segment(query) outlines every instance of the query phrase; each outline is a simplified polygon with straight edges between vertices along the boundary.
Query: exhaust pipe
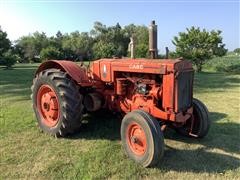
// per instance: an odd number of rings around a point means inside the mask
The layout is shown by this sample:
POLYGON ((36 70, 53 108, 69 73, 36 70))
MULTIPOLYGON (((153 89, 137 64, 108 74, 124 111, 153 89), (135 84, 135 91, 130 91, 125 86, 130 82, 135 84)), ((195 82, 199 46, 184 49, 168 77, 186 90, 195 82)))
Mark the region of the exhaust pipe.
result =
POLYGON ((157 24, 156 26, 154 19, 149 26, 149 51, 151 59, 156 59, 158 55, 157 42, 157 24))

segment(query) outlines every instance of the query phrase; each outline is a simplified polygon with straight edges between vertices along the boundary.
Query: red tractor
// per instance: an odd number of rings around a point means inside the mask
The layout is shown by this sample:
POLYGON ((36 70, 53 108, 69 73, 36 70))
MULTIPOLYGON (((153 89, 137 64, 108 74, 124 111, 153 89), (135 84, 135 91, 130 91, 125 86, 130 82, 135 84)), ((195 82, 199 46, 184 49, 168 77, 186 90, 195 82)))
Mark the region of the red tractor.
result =
POLYGON ((164 149, 164 142, 163 131, 167 125, 175 129, 181 134, 197 138, 202 138, 207 134, 210 126, 209 114, 205 105, 197 99, 193 98, 193 83, 194 71, 190 62, 185 60, 179 59, 172 60, 166 59, 154 59, 157 55, 157 29, 154 22, 150 25, 149 42, 151 59, 103 59, 97 60, 91 63, 90 68, 78 65, 70 61, 60 61, 54 60, 45 62, 37 69, 33 83, 32 90, 33 108, 35 112, 39 126, 46 133, 59 137, 63 137, 78 130, 81 125, 82 116, 84 112, 93 112, 98 111, 104 108, 124 115, 121 125, 121 138, 124 150, 129 157, 145 167, 156 165, 163 155, 164 149))

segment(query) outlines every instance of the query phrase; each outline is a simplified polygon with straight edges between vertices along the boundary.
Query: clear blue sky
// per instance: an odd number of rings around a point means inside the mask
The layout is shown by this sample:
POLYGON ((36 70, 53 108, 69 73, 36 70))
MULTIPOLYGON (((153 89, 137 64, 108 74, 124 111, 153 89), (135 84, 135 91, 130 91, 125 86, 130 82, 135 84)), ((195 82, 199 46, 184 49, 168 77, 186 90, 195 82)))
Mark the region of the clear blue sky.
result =
POLYGON ((0 25, 4 31, 7 31, 11 40, 17 40, 21 35, 26 35, 35 31, 46 32, 48 36, 55 35, 58 30, 62 31, 63 33, 70 32, 77 30, 82 31, 88 31, 92 28, 94 21, 99 21, 107 25, 114 25, 118 22, 123 26, 132 23, 140 25, 148 25, 151 20, 155 20, 158 25, 158 46, 162 54, 166 45, 173 50, 174 48, 171 42, 172 38, 180 32, 191 26, 198 26, 208 30, 217 29, 222 30, 223 40, 229 50, 232 50, 240 46, 239 43, 239 15, 240 4, 238 0, 202 0, 189 1, 183 0, 168 0, 162 1, 158 0, 152 1, 131 1, 131 2, 116 0, 118 1, 99 1, 101 0, 89 1, 85 0, 84 2, 78 1, 6 1, 0 0, 0 25))

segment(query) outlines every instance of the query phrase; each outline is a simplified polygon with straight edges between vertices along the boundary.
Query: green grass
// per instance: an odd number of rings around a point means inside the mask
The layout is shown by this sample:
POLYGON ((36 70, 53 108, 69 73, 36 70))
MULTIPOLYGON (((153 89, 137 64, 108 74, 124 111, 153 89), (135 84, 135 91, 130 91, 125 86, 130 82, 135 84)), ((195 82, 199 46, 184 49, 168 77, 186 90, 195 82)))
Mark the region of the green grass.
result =
POLYGON ((36 120, 31 106, 30 93, 30 89, 31 83, 36 66, 34 63, 29 65, 18 65, 12 70, 8 70, 0 69, 0 179, 88 179, 92 178, 97 179, 137 179, 141 178, 146 179, 159 179, 163 178, 170 179, 240 179, 240 119, 239 115, 240 91, 239 87, 240 75, 208 72, 196 74, 195 79, 195 96, 204 102, 209 108, 212 124, 209 134, 206 138, 199 140, 183 137, 177 134, 173 130, 169 129, 165 132, 165 153, 164 157, 155 168, 144 168, 130 160, 124 155, 121 145, 119 132, 120 128, 120 122, 116 117, 109 115, 102 117, 86 117, 88 123, 84 124, 80 132, 71 137, 57 139, 42 133, 37 127, 36 120))

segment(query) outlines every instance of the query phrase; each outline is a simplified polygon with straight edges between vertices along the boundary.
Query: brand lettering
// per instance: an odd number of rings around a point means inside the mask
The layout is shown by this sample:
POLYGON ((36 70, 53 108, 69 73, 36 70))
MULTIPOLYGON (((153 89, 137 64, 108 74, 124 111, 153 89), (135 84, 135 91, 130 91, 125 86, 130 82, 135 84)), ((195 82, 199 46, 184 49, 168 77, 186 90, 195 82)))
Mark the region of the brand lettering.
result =
POLYGON ((144 66, 141 64, 130 64, 129 67, 129 69, 141 69, 139 70, 144 69, 144 66))

